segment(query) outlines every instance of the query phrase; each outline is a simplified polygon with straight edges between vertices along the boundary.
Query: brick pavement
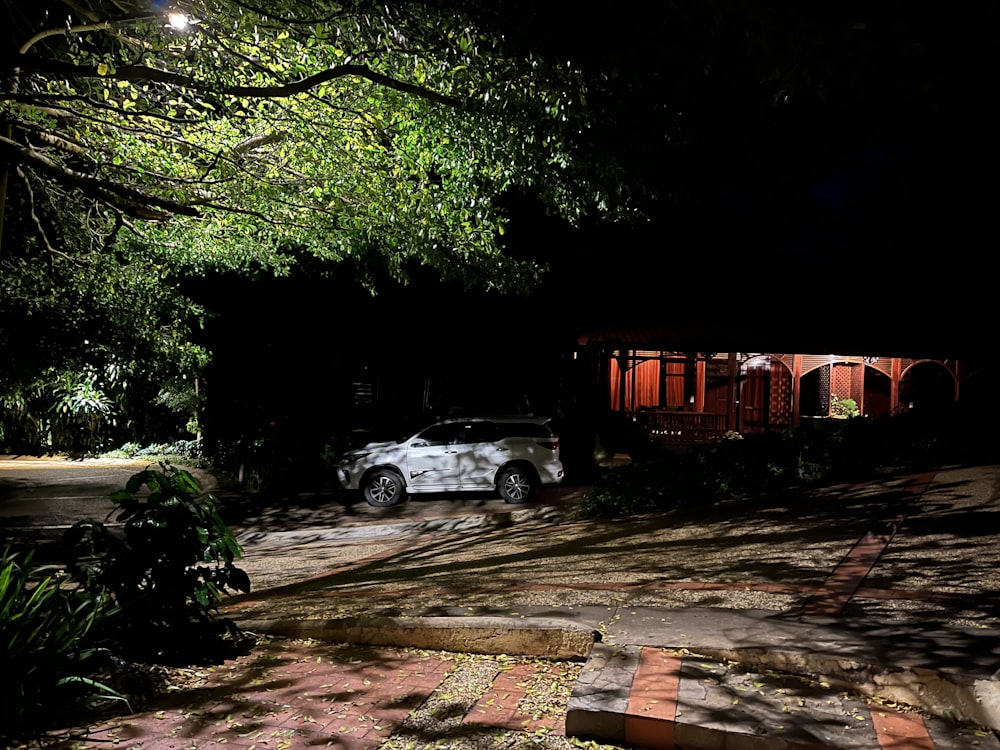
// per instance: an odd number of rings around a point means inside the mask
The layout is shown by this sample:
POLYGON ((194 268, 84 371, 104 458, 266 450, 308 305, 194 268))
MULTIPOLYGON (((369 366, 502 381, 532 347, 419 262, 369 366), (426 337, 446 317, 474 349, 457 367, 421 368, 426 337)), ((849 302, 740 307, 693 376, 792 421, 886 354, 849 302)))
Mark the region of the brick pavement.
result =
MULTIPOLYGON (((411 712, 427 701, 459 665, 462 657, 448 653, 274 639, 263 642, 252 654, 207 670, 206 684, 160 701, 142 712, 110 720, 70 736, 64 734, 43 745, 54 750, 79 750, 101 748, 156 750, 183 750, 221 747, 290 750, 331 746, 344 750, 373 750, 402 728, 411 712)), ((455 702, 448 710, 463 715, 461 724, 479 731, 497 728, 517 732, 563 735, 565 709, 540 716, 522 705, 531 684, 552 679, 554 671, 575 673, 580 667, 569 663, 514 662, 497 666, 490 684, 470 706, 468 695, 444 697, 455 702)))

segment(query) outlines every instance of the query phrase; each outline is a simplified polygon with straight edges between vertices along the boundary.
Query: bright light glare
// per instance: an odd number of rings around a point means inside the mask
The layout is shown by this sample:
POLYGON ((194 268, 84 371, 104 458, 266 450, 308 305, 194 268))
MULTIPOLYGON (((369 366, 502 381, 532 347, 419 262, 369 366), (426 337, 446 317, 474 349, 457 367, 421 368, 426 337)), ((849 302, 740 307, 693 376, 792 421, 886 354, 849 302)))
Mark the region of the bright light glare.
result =
POLYGON ((187 29, 190 22, 187 16, 181 13, 174 12, 168 15, 168 22, 171 27, 179 31, 183 31, 187 29))

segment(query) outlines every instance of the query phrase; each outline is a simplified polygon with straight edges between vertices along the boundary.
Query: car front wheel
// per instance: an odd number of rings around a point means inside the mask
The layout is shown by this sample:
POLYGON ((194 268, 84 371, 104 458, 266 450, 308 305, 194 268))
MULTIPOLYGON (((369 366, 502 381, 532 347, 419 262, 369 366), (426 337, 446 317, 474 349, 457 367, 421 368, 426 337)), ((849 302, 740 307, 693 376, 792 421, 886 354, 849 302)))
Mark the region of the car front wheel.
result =
POLYGON ((519 504, 527 502, 534 493, 537 486, 537 481, 531 473, 518 466, 511 466, 502 470, 497 479, 497 490, 506 503, 519 504))
POLYGON ((363 488, 363 495, 368 504, 375 507, 389 507, 399 503, 405 498, 405 488, 402 479, 398 473, 387 469, 381 469, 373 472, 365 481, 363 488))

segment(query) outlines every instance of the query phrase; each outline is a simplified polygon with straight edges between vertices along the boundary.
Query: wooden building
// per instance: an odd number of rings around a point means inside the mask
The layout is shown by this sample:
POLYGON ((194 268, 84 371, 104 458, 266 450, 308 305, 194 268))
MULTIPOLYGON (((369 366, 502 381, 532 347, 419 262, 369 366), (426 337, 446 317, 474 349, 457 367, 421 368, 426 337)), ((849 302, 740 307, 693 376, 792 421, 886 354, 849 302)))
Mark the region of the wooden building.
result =
POLYGON ((960 400, 966 372, 959 360, 914 358, 894 356, 747 352, 696 352, 654 348, 655 343, 638 336, 633 344, 581 336, 577 364, 589 372, 585 379, 594 384, 591 405, 646 430, 658 442, 688 444, 717 440, 730 431, 747 434, 798 427, 810 420, 834 418, 849 413, 875 417, 917 410, 937 410, 951 407, 960 400))

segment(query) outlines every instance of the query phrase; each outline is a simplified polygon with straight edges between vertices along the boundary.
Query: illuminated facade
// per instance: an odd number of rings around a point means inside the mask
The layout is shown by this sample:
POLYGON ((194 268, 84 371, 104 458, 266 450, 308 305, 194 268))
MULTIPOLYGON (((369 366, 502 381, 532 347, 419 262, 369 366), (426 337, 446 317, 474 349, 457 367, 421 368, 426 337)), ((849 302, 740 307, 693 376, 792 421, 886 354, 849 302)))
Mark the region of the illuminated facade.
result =
POLYGON ((735 352, 684 352, 661 349, 607 346, 588 350, 584 355, 585 364, 592 369, 590 381, 596 383, 595 406, 628 418, 661 442, 694 443, 717 439, 729 431, 750 434, 801 426, 805 421, 859 415, 875 417, 912 411, 946 408, 958 402, 964 374, 960 361, 891 357, 735 352))

